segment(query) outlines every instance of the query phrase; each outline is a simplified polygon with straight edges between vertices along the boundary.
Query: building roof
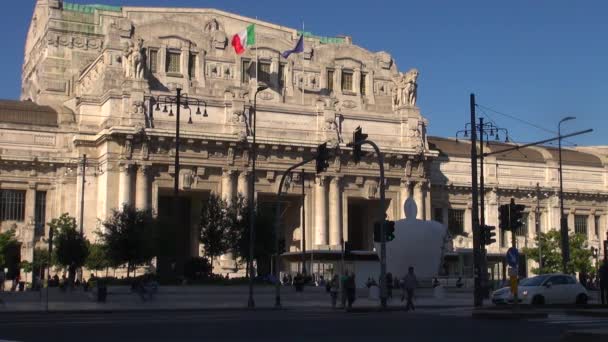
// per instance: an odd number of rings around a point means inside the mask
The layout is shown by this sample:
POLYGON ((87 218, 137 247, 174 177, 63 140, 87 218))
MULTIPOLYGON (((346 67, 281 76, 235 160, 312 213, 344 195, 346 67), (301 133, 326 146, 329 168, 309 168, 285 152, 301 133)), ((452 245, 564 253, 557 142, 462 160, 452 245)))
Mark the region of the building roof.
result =
POLYGON ((0 123, 6 123, 32 125, 49 126, 58 126, 58 114, 56 110, 48 106, 42 106, 30 101, 0 100, 0 123))
MULTIPOLYGON (((550 160, 559 161, 558 148, 543 146, 536 146, 534 147, 528 147, 504 153, 494 155, 497 160, 513 161, 520 162, 545 163, 550 160)), ((433 137, 428 138, 431 149, 435 149, 439 151, 441 156, 452 157, 466 158, 470 156, 470 141, 466 140, 458 140, 451 138, 433 137)), ((562 160, 564 164, 594 167, 603 167, 603 163, 600 157, 583 151, 566 148, 562 148, 562 160)), ((484 146, 484 151, 495 152, 515 146, 515 144, 507 143, 490 142, 489 146, 484 146)))

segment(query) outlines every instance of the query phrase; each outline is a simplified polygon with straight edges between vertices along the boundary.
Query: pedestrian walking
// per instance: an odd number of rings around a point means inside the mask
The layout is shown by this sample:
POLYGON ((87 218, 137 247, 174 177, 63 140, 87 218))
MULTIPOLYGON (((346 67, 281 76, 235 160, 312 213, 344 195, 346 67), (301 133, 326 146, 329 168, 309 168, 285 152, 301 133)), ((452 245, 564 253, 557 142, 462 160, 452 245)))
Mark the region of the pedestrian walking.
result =
POLYGON ((386 274, 386 281, 387 293, 387 297, 388 299, 392 299, 393 289, 393 276, 390 272, 386 274))
POLYGON ((408 269, 408 272, 404 278, 404 284, 405 292, 407 299, 406 307, 405 308, 408 312, 410 309, 415 310, 415 305, 414 307, 413 301, 414 291, 417 286, 417 280, 414 272, 414 268, 410 266, 408 269))
POLYGON ((601 303, 604 304, 608 304, 608 260, 605 260, 599 270, 600 291, 601 303))
POLYGON ((341 287, 341 294, 340 292, 341 298, 341 307, 344 308, 346 307, 347 297, 347 284, 349 276, 348 271, 347 271, 340 277, 341 287))
POLYGON ((353 273, 349 275, 346 281, 347 295, 348 304, 348 308, 351 308, 356 298, 356 291, 355 274, 353 273))
POLYGON ((332 308, 336 308, 338 294, 340 287, 340 280, 338 275, 334 275, 332 279, 329 283, 329 290, 331 299, 332 307, 332 308))

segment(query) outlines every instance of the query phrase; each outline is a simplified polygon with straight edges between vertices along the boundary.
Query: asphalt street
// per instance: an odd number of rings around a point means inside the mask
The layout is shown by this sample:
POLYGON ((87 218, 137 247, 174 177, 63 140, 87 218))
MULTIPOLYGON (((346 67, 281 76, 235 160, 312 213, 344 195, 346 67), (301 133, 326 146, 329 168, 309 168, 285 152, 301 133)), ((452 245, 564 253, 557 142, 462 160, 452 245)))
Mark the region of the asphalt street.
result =
POLYGON ((566 324, 554 324, 555 320, 507 321, 472 319, 465 308, 458 310, 425 309, 414 312, 375 312, 349 313, 339 310, 260 310, 256 311, 232 310, 164 312, 82 313, 38 313, 4 314, 0 315, 0 340, 15 341, 186 341, 381 341, 403 340, 410 337, 414 341, 509 341, 522 340, 539 342, 546 341, 558 341, 563 331, 573 326, 566 324))

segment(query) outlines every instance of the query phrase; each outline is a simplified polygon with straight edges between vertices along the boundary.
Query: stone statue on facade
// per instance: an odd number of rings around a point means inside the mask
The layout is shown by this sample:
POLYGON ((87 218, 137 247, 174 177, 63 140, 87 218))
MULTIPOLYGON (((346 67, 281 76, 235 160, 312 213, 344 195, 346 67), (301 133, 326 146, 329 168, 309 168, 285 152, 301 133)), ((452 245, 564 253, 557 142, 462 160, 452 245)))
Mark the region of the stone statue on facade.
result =
POLYGON ((400 72, 397 76, 393 77, 393 81, 395 84, 392 95, 393 103, 393 107, 395 108, 403 106, 415 106, 417 97, 417 79, 419 75, 419 71, 414 68, 404 73, 400 72))
POLYGON ((135 41, 135 43, 131 40, 125 49, 124 54, 124 59, 123 64, 125 71, 125 76, 129 78, 144 79, 144 72, 145 58, 143 50, 143 39, 140 38, 135 41))
POLYGON ((222 29, 218 21, 214 18, 207 22, 204 28, 204 32, 210 34, 212 47, 223 50, 227 45, 228 39, 225 32, 222 29))

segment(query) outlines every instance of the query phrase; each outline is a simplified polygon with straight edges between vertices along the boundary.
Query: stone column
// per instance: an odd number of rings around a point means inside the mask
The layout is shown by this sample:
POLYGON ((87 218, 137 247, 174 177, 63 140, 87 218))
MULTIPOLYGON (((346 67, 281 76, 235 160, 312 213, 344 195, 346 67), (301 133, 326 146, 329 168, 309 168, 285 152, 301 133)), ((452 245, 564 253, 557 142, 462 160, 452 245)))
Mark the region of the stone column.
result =
POLYGON ((342 238, 342 200, 341 177, 332 177, 330 184, 329 193, 329 244, 332 246, 340 246, 342 238))
POLYGON ((334 93, 337 94, 342 94, 342 66, 337 66, 334 71, 334 93))
POLYGON ((360 95, 360 91, 361 73, 361 69, 359 68, 355 68, 353 74, 353 88, 352 90, 358 95, 360 95))
POLYGON ((149 166, 145 165, 140 165, 137 171, 136 178, 136 196, 135 205, 137 209, 150 209, 150 184, 148 174, 149 176, 149 166))
POLYGON ((405 209, 404 207, 406 200, 412 196, 411 185, 413 184, 408 180, 401 180, 400 195, 400 203, 401 219, 407 218, 406 217, 405 209))
POLYGON ((126 204, 127 205, 132 205, 131 188, 132 179, 131 170, 132 169, 131 165, 125 164, 123 165, 119 165, 119 208, 126 204))
POLYGON ((425 220, 432 220, 431 213, 432 215, 431 202, 431 185, 429 181, 427 181, 423 187, 424 207, 425 207, 424 214, 425 220))
POLYGON ((327 194, 326 185, 327 181, 325 176, 320 176, 316 178, 315 191, 315 199, 314 224, 315 222, 314 231, 314 245, 328 245, 327 222, 327 194))
POLYGON ((242 195, 245 200, 248 200, 250 190, 249 186, 250 180, 250 171, 245 170, 245 171, 240 172, 239 177, 238 175, 237 189, 237 193, 241 195, 242 195))
POLYGON ((235 171, 228 169, 224 169, 222 173, 221 195, 222 199, 226 201, 230 204, 234 198, 234 192, 235 188, 234 183, 234 175, 235 171))
POLYGON ((424 187, 422 182, 418 181, 414 186, 414 198, 417 208, 417 213, 416 218, 422 220, 424 219, 424 192, 423 187, 424 187))

